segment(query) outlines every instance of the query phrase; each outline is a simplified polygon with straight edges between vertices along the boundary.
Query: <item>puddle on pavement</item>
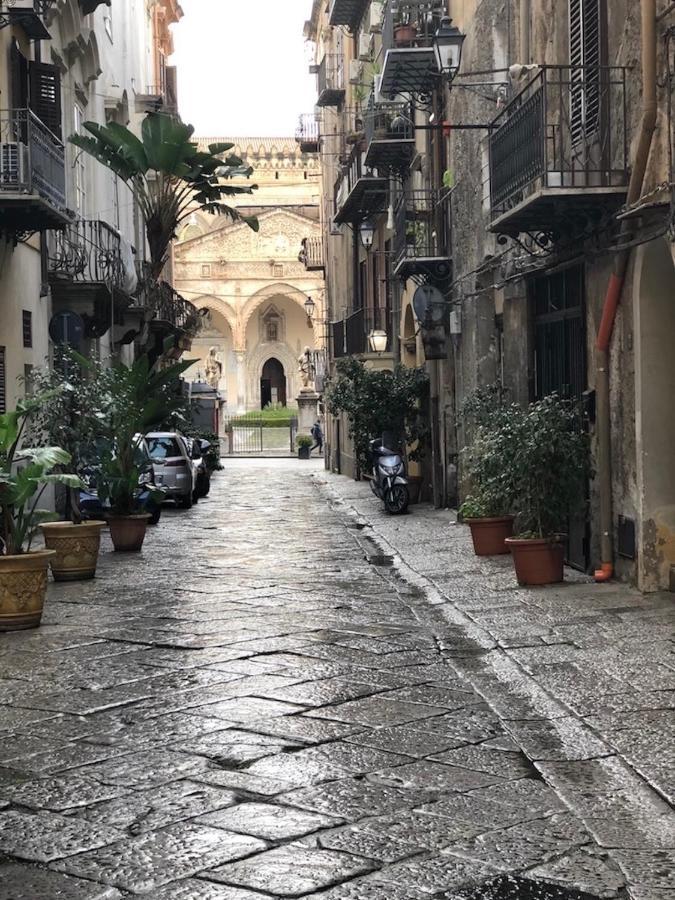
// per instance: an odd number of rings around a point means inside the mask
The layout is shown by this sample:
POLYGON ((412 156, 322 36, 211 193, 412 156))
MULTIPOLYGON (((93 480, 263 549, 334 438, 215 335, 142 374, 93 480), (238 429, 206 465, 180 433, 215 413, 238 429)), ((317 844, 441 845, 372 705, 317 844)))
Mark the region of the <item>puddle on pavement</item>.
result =
POLYGON ((545 882, 509 876, 501 876, 469 891, 447 893, 439 895, 439 900, 598 900, 597 896, 581 891, 545 882))

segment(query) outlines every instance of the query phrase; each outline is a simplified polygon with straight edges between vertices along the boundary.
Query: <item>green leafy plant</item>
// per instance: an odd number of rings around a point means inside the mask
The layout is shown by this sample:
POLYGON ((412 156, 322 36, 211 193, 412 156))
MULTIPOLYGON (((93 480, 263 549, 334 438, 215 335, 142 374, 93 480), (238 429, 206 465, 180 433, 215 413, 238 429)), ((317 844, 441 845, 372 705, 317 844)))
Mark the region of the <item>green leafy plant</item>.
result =
POLYGON ((144 217, 149 250, 152 278, 158 279, 166 261, 171 241, 180 225, 195 211, 203 210, 213 215, 223 215, 233 221, 241 221, 258 231, 257 218, 244 216, 235 208, 223 202, 223 198, 252 193, 256 186, 231 184, 235 177, 249 178, 253 171, 238 157, 228 152, 235 146, 231 143, 210 144, 207 151, 200 151, 192 139, 195 128, 182 122, 178 117, 152 112, 143 120, 140 138, 124 126, 113 122, 103 126, 93 122, 83 123, 88 135, 74 134, 69 138, 70 142, 105 165, 129 187, 144 217))
POLYGON ((54 513, 38 508, 38 504, 47 485, 57 483, 73 487, 79 486, 80 480, 75 474, 55 473, 53 468, 67 466, 70 460, 69 454, 60 447, 23 447, 22 442, 27 423, 48 396, 38 396, 17 404, 16 410, 0 415, 0 552, 5 555, 18 555, 30 551, 33 538, 40 524, 58 518, 54 513))
POLYGON ((304 434, 300 434, 296 436, 296 445, 300 448, 307 448, 312 446, 314 442, 310 436, 304 434))
POLYGON ((410 448, 409 459, 419 460, 424 454, 429 430, 421 413, 421 407, 428 391, 428 376, 423 368, 409 368, 399 365, 391 372, 368 368, 360 361, 352 357, 346 357, 336 361, 337 374, 327 385, 325 395, 328 408, 332 414, 346 413, 350 435, 353 440, 358 464, 361 470, 367 470, 369 466, 369 441, 387 432, 394 432, 410 448))
POLYGON ((215 471, 219 471, 223 469, 220 456, 220 439, 216 433, 205 429, 200 429, 190 428, 188 431, 189 436, 198 440, 205 440, 209 442, 210 446, 206 453, 206 463, 207 467, 211 472, 215 471))

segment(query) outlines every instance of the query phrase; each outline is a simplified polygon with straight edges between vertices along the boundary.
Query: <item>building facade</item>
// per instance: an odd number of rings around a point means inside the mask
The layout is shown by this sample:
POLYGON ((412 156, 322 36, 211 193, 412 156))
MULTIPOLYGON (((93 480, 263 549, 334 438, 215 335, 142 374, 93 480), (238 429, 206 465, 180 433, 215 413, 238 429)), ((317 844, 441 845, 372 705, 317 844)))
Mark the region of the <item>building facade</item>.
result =
MULTIPOLYGON (((524 403, 553 392, 582 402, 592 444, 594 474, 585 504, 570 515, 568 560, 601 580, 616 575, 649 590, 668 588, 675 559, 675 471, 671 457, 671 414, 675 370, 668 344, 675 308, 672 98, 675 85, 673 5, 663 0, 604 0, 373 2, 315 3, 306 34, 315 44, 319 104, 322 110, 323 215, 332 360, 351 352, 369 361, 365 343, 372 328, 385 321, 391 355, 378 357, 377 364, 426 364, 431 378, 430 421, 433 437, 427 473, 437 504, 454 504, 463 498, 460 450, 466 439, 460 404, 477 388, 501 380, 514 400, 524 403), (427 361, 421 341, 423 330, 410 304, 416 287, 426 283, 443 295, 445 344, 442 360, 427 361), (465 37, 460 72, 440 73, 433 47, 448 15, 465 37), (369 251, 358 239, 364 221, 375 230, 369 251)), ((352 472, 343 423, 335 423, 330 439, 341 470, 352 472)))
POLYGON ((171 0, 138 0, 110 5, 96 0, 22 0, 0 3, 0 265, 0 411, 10 407, 29 389, 31 368, 47 365, 55 341, 64 341, 104 359, 130 357, 154 321, 159 339, 176 329, 176 321, 188 318, 189 308, 167 285, 161 302, 169 311, 161 323, 153 312, 159 298, 143 292, 142 263, 146 253, 143 223, 127 189, 111 172, 67 142, 71 134, 83 131, 83 122, 118 123, 136 130, 148 110, 175 109, 175 73, 167 76, 166 55, 171 49, 168 26, 180 19, 180 8, 171 0))
POLYGON ((255 170, 251 180, 258 186, 253 195, 233 198, 242 213, 258 216, 259 232, 254 232, 245 224, 201 213, 193 215, 173 248, 175 288, 198 308, 208 310, 208 322, 192 343, 191 355, 198 361, 186 374, 186 379, 198 382, 213 378, 229 413, 260 409, 272 404, 293 405, 302 386, 298 359, 308 347, 320 368, 323 357, 324 337, 323 290, 323 257, 314 253, 321 236, 319 208, 320 165, 315 149, 292 138, 204 138, 202 143, 225 142, 235 144, 232 151, 255 170), (309 295, 315 303, 313 316, 308 318, 306 304, 309 295))

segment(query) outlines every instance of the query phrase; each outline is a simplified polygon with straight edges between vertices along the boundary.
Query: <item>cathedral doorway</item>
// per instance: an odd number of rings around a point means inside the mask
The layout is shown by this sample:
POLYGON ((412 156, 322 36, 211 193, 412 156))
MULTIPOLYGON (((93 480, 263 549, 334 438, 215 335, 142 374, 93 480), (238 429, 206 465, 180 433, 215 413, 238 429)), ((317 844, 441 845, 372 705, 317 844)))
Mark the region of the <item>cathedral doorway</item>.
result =
POLYGON ((284 368, 281 362, 275 358, 270 358, 265 363, 262 370, 260 385, 261 410, 271 403, 286 406, 287 401, 286 392, 286 378, 284 368))

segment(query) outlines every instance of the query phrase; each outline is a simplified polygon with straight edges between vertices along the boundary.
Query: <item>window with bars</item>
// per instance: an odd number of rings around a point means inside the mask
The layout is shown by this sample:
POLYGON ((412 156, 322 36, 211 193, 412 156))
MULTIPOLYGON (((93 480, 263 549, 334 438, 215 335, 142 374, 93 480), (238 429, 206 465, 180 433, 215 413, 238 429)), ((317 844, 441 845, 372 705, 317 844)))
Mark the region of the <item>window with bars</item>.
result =
POLYGON ((25 348, 32 348, 33 344, 32 325, 32 312, 27 310, 22 310, 23 347, 25 348))
POLYGON ((601 68, 605 63, 604 40, 606 16, 605 0, 569 0, 570 44, 570 73, 571 91, 570 108, 572 144, 576 146, 589 143, 596 135, 601 117, 601 68))

